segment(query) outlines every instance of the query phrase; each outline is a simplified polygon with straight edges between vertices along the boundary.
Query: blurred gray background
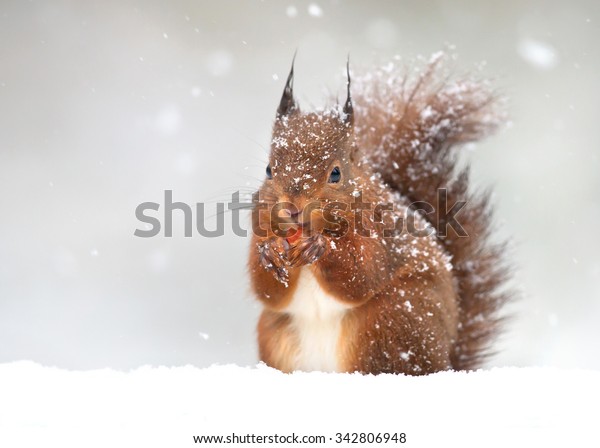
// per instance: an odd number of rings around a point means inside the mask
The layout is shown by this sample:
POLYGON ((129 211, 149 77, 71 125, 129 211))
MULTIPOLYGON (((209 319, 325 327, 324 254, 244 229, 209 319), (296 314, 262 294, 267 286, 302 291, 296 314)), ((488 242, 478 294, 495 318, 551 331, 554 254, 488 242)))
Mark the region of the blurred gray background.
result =
POLYGON ((0 1, 0 362, 26 359, 67 368, 131 368, 144 364, 208 366, 213 363, 255 364, 257 357, 254 328, 259 309, 250 296, 245 268, 249 240, 228 233, 222 238, 183 237, 181 218, 173 237, 135 238, 135 207, 146 200, 164 204, 163 190, 172 189, 175 200, 191 203, 206 202, 208 215, 235 190, 257 188, 263 176, 272 121, 294 50, 298 49, 295 89, 303 106, 322 104, 325 91, 343 92, 342 69, 349 51, 355 67, 384 63, 395 55, 411 58, 455 45, 457 71, 482 70, 509 98, 510 127, 468 151, 477 185, 494 185, 500 234, 513 236, 517 283, 524 298, 510 308, 516 314, 498 346, 502 351, 488 365, 544 365, 600 369, 600 179, 598 118, 600 110, 600 1, 541 1, 287 1, 0 1))

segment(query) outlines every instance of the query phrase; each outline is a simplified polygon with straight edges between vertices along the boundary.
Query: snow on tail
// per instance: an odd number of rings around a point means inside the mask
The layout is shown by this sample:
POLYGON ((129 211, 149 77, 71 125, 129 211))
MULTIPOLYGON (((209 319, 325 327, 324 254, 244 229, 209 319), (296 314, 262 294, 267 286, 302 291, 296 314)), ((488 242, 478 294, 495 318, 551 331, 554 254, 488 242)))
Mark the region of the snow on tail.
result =
POLYGON ((502 261, 506 245, 490 242, 492 219, 488 192, 472 192, 469 187, 469 168, 458 168, 459 148, 463 144, 483 138, 498 128, 504 117, 498 110, 497 98, 485 82, 477 81, 470 78, 452 79, 444 72, 444 54, 436 53, 417 75, 408 75, 392 63, 366 75, 353 77, 353 90, 355 105, 355 134, 366 159, 391 187, 413 201, 423 201, 433 205, 436 211, 427 216, 438 232, 438 236, 451 256, 460 297, 460 328, 452 360, 454 369, 471 369, 477 367, 487 355, 490 341, 498 332, 501 321, 499 310, 511 295, 505 287, 508 277, 507 265, 502 261), (446 224, 443 220, 445 203, 438 207, 438 189, 447 189, 447 209, 458 201, 466 201, 466 205, 455 217, 469 236, 459 236, 451 227, 443 237, 446 224))

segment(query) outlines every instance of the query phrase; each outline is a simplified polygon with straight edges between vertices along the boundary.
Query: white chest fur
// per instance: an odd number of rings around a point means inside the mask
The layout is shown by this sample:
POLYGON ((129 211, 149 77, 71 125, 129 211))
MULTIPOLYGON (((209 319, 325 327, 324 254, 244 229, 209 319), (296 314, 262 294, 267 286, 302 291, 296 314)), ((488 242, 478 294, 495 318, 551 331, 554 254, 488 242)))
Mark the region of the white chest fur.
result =
POLYGON ((293 299, 286 310, 292 317, 292 324, 298 336, 299 344, 299 351, 294 370, 334 372, 340 370, 338 359, 338 346, 341 328, 341 323, 348 307, 335 299, 323 290, 309 267, 303 267, 301 272, 293 299))

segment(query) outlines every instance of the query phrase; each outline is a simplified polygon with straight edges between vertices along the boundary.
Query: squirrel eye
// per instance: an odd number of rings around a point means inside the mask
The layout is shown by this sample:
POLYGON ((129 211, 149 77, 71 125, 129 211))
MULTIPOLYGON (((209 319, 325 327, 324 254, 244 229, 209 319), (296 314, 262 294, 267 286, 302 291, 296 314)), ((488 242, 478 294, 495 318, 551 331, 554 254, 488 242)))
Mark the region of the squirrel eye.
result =
POLYGON ((272 172, 270 164, 268 164, 266 168, 266 175, 268 179, 272 179, 272 172))
POLYGON ((329 177, 329 183, 337 183, 340 181, 341 177, 341 173, 339 167, 334 167, 329 177))

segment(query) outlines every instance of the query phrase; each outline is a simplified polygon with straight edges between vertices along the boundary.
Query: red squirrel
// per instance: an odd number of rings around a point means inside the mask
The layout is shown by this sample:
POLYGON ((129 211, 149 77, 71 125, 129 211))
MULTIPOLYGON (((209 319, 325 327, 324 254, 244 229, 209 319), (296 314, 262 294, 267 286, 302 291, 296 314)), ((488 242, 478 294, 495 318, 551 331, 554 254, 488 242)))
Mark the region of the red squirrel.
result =
POLYGON ((510 296, 506 291, 508 272, 502 260, 504 245, 490 242, 491 214, 488 194, 469 190, 469 169, 456 167, 461 144, 477 140, 497 128, 502 120, 496 110, 496 96, 482 83, 468 79, 452 80, 442 75, 442 56, 436 55, 416 75, 403 76, 393 63, 351 82, 349 65, 347 69, 347 88, 345 104, 310 112, 301 111, 293 92, 294 66, 293 62, 276 115, 266 177, 255 198, 249 268, 253 292, 264 307, 257 327, 260 360, 284 372, 303 371, 426 374, 438 371, 472 369, 481 365, 502 320, 498 312, 510 296), (457 214, 447 213, 454 204, 461 210, 457 214))

